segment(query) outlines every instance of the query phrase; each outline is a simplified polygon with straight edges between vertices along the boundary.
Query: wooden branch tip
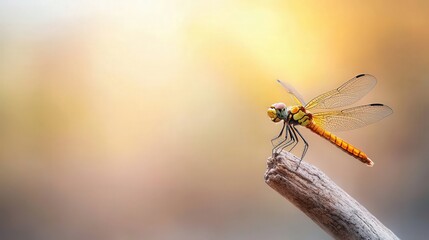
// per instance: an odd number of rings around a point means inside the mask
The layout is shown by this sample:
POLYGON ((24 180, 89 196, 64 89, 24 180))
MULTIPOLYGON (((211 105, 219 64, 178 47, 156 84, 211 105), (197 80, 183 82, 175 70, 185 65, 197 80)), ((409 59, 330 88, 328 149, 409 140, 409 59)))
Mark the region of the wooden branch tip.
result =
POLYGON ((385 240, 394 239, 399 239, 395 234, 386 227, 366 209, 331 180, 320 170, 314 166, 306 162, 302 161, 297 171, 296 169, 299 163, 299 158, 288 152, 283 152, 274 158, 270 157, 267 163, 267 170, 265 174, 265 180, 268 185, 291 202, 309 217, 330 235, 336 239, 381 239, 385 240))

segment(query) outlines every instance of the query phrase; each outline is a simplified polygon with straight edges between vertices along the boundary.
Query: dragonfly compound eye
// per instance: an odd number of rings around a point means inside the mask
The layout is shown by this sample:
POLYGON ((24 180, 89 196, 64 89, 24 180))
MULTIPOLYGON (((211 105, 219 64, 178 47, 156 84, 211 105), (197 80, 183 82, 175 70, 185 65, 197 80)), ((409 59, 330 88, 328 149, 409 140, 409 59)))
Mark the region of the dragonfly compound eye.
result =
POLYGON ((283 103, 276 103, 271 106, 274 107, 276 109, 281 110, 286 109, 286 105, 283 103))

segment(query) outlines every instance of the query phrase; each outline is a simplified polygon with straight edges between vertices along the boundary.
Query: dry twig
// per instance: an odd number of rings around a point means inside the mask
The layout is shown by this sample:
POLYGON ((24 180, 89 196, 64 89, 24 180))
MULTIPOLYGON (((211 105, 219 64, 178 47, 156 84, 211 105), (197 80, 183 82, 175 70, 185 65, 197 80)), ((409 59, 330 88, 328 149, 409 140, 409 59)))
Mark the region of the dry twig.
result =
POLYGON ((293 155, 287 152, 283 152, 274 159, 269 157, 267 170, 265 176, 266 183, 284 197, 290 201, 328 233, 336 239, 381 239, 386 240, 399 238, 387 228, 366 209, 339 187, 322 172, 312 165, 303 161, 297 171, 295 171, 299 159, 293 155))

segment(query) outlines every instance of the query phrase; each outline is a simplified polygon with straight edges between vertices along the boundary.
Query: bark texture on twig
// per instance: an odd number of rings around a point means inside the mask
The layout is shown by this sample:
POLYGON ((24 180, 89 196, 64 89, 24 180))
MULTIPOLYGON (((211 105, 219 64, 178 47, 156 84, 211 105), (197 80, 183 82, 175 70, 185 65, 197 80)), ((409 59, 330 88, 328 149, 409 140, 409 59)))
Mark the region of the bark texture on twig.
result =
POLYGON ((303 161, 298 170, 295 170, 299 161, 297 157, 287 152, 283 152, 274 159, 269 157, 265 180, 267 184, 295 205, 329 234, 336 239, 399 239, 396 235, 387 228, 367 210, 338 186, 322 172, 312 165, 303 161))

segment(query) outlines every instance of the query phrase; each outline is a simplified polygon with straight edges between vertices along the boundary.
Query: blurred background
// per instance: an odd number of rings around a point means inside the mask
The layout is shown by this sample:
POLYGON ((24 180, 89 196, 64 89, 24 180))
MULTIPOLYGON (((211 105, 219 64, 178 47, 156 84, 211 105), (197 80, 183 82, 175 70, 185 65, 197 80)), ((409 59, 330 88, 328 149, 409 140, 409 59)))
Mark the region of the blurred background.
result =
POLYGON ((308 100, 341 84, 359 73, 370 73, 378 78, 377 86, 360 104, 381 102, 390 106, 395 113, 377 124, 338 135, 364 150, 375 162, 375 167, 369 168, 306 129, 301 131, 311 145, 305 160, 317 166, 402 239, 427 239, 429 219, 428 154, 429 132, 426 125, 429 106, 429 22, 427 1, 409 1, 402 3, 380 1, 364 4, 358 1, 222 1, 184 1, 174 0, 152 1, 3 1, 0 6, 0 238, 5 239, 285 239, 331 239, 318 226, 264 183, 266 160, 271 151, 270 141, 282 127, 271 122, 265 112, 272 103, 286 100, 286 93, 275 80, 279 78, 291 84, 308 100))

